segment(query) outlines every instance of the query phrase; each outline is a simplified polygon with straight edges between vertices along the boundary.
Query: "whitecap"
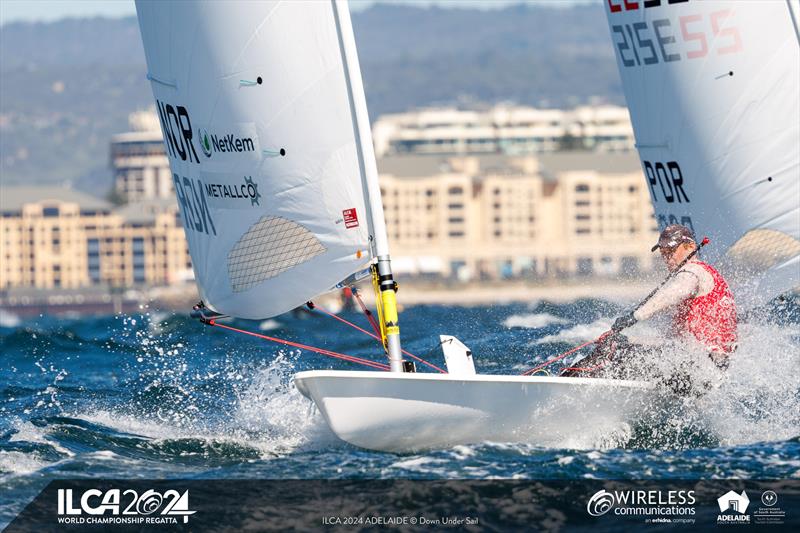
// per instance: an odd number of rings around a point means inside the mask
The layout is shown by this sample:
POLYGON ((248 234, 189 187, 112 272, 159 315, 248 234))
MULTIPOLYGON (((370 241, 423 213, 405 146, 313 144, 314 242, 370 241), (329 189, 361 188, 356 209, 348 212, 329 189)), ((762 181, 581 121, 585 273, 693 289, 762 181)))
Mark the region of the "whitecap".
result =
POLYGON ((15 328, 21 325, 22 322, 19 316, 8 311, 4 309, 0 309, 0 327, 11 328, 15 328))
POLYGON ((578 343, 595 339, 610 329, 611 323, 608 319, 599 319, 589 324, 579 324, 562 330, 554 334, 547 335, 535 341, 536 345, 561 342, 578 343))
POLYGON ((261 322, 258 326, 260 331, 270 331, 278 329, 283 326, 281 323, 273 319, 268 319, 261 322))
POLYGON ((568 320, 546 313, 534 313, 532 314, 511 315, 503 321, 503 325, 507 328, 527 328, 534 329, 546 327, 550 325, 561 324, 567 324, 568 320))

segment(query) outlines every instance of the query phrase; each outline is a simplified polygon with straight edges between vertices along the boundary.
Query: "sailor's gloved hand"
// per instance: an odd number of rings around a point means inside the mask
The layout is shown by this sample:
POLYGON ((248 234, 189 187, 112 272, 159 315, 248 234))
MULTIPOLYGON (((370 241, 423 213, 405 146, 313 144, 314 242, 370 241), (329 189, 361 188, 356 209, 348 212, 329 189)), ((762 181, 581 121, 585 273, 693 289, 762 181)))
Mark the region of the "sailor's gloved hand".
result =
POLYGON ((612 326, 612 331, 617 332, 634 325, 637 321, 634 317, 632 312, 616 319, 612 326))

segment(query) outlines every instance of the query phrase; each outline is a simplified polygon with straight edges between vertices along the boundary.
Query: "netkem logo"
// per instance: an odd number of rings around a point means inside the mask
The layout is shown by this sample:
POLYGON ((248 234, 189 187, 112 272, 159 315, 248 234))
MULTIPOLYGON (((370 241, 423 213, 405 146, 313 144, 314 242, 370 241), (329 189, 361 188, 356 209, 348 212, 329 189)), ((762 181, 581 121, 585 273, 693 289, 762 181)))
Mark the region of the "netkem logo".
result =
POLYGON ((178 524, 177 517, 182 517, 182 523, 188 523, 189 516, 197 512, 189 509, 189 491, 179 492, 171 489, 161 493, 151 489, 139 494, 133 489, 122 490, 118 489, 111 489, 104 491, 97 489, 84 490, 76 504, 72 489, 58 489, 58 524, 178 524))
POLYGON ((236 137, 233 133, 229 133, 221 135, 210 133, 204 128, 200 128, 198 131, 202 151, 207 158, 210 158, 214 152, 221 153, 230 153, 255 152, 255 144, 252 138, 248 137, 236 137))

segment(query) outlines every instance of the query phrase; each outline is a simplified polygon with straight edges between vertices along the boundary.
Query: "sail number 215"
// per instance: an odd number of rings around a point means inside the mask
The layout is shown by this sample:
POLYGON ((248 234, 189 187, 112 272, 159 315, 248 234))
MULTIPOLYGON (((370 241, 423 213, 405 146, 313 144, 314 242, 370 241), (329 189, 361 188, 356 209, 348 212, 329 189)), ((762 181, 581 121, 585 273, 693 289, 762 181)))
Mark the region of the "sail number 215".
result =
POLYGON ((626 67, 644 66, 705 57, 711 52, 721 55, 739 52, 742 48, 742 40, 738 29, 730 24, 731 10, 727 9, 710 13, 706 18, 703 14, 684 15, 677 18, 677 22, 668 18, 657 19, 649 22, 643 21, 627 24, 612 26, 613 38, 622 63, 626 67))

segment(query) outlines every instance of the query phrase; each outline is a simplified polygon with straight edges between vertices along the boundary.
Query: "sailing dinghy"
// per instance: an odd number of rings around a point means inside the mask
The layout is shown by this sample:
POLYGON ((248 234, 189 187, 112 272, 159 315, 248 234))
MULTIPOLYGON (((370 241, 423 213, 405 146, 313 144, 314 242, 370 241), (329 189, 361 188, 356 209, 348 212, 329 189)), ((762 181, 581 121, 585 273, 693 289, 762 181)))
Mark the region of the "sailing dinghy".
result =
MULTIPOLYGON (((651 404, 656 393, 651 383, 591 378, 476 374, 472 353, 454 337, 441 337, 448 373, 419 373, 404 359, 387 236, 363 88, 347 3, 335 2, 207 2, 185 3, 137 1, 137 10, 151 84, 162 129, 176 194, 203 305, 204 322, 236 330, 217 321, 215 313, 250 319, 264 319, 287 312, 336 287, 347 286, 370 274, 377 293, 379 346, 375 355, 387 356, 389 364, 370 363, 381 371, 318 370, 298 373, 294 381, 301 392, 313 401, 336 436, 362 448, 401 452, 487 441, 558 445, 605 434, 633 420, 651 404)), ((318 349, 322 353, 359 363, 360 359, 318 349)), ((313 347, 282 341, 306 350, 313 347)))

